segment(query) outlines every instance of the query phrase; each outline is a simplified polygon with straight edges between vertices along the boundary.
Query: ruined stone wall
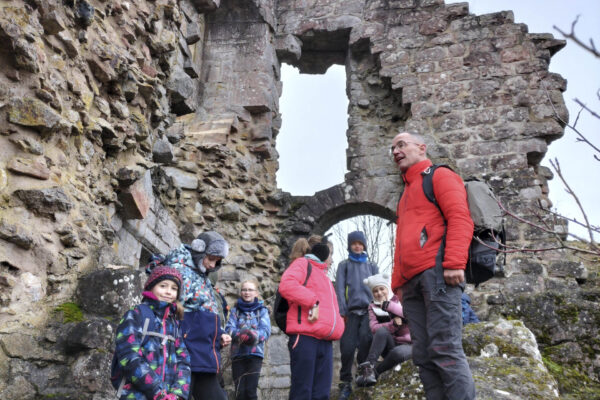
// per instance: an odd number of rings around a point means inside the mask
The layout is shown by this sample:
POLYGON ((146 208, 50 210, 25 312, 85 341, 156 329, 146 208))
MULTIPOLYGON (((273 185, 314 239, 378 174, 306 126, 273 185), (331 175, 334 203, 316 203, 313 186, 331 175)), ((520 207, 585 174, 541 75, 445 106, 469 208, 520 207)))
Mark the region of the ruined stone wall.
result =
MULTIPOLYGON (((441 0, 251 0, 62 1, 14 0, 0 4, 0 223, 0 394, 8 398, 31 399, 54 395, 66 398, 111 398, 107 370, 115 325, 125 308, 135 303, 145 276, 140 268, 151 253, 166 251, 205 230, 219 230, 231 243, 231 253, 218 275, 218 286, 233 302, 239 281, 250 275, 259 278, 264 297, 272 297, 291 243, 300 235, 324 232, 339 220, 368 212, 391 220, 401 187, 399 174, 388 154, 389 142, 400 129, 417 130, 426 136, 433 160, 451 164, 462 176, 474 175, 489 181, 504 203, 523 216, 530 215, 527 206, 539 203, 548 207, 546 180, 552 175, 539 164, 549 143, 564 132, 553 116, 549 98, 564 120, 567 116, 562 97, 566 81, 547 70, 551 55, 565 44, 546 34, 531 34, 507 12, 480 16, 469 14, 467 4, 444 5, 441 0), (321 73, 334 63, 346 65, 349 122, 347 160, 349 170, 344 183, 310 196, 295 197, 276 189, 277 154, 275 146, 281 122, 277 104, 282 89, 279 74, 280 62, 296 65, 304 73, 321 73)), ((529 321, 542 344, 557 351, 549 355, 555 362, 566 353, 574 360, 586 359, 585 374, 597 377, 598 346, 582 340, 597 331, 596 300, 585 287, 589 272, 580 263, 567 263, 559 252, 545 257, 509 257, 503 275, 474 292, 476 307, 482 317, 515 316, 529 321), (544 296, 550 289, 570 289, 572 297, 551 297, 547 321, 532 320, 533 311, 523 314, 520 295, 544 296), (585 297, 583 323, 568 331, 560 324, 565 305, 585 297), (567 351, 556 346, 568 342, 567 351)), ((290 380, 285 336, 276 331, 268 343, 260 387, 262 399, 286 398, 290 380)), ((547 242, 546 235, 512 221, 507 223, 510 241, 521 244, 547 242)))

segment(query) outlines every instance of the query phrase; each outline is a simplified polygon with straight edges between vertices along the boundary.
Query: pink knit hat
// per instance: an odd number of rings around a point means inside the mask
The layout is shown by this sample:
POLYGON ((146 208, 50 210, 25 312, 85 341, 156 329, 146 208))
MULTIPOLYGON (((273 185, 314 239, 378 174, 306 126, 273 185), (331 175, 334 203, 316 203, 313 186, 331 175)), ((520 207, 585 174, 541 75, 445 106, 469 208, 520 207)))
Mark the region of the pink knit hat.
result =
POLYGON ((161 281, 166 280, 171 280, 178 285, 178 292, 177 297, 179 297, 181 291, 182 283, 182 277, 179 271, 171 266, 160 265, 153 269, 148 278, 144 286, 144 290, 150 291, 155 285, 161 281))

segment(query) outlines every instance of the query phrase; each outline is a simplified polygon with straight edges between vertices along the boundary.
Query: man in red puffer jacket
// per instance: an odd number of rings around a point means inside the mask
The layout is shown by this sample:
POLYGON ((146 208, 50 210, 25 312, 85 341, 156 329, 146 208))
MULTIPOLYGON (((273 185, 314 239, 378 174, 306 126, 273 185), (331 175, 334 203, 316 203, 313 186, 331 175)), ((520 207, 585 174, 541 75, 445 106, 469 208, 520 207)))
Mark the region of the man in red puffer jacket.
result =
POLYGON ((469 245, 473 234, 473 222, 470 216, 465 188, 461 178, 449 168, 438 168, 433 177, 433 186, 440 210, 427 199, 422 188, 423 175, 429 173, 432 163, 426 156, 426 144, 420 135, 403 132, 394 137, 391 148, 395 163, 400 167, 405 185, 404 191, 397 208, 397 222, 392 289, 401 298, 413 342, 413 362, 418 366, 420 375, 428 400, 471 400, 475 398, 475 389, 472 375, 462 345, 461 295, 465 284, 464 270, 467 262, 469 245))

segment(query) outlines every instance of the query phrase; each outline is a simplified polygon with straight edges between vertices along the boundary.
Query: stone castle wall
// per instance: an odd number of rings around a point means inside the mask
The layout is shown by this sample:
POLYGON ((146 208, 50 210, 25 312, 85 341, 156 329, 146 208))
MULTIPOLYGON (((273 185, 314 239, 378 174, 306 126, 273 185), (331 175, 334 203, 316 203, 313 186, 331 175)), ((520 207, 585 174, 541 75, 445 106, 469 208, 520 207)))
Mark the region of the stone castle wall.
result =
MULTIPOLYGON (((433 160, 451 164, 462 176, 475 175, 490 182, 503 202, 524 217, 530 205, 549 206, 546 181, 552 175, 539 164, 550 142, 561 136, 564 128, 554 120, 554 107, 565 121, 568 115, 562 97, 567 82, 548 71, 549 58, 565 44, 548 34, 530 34, 525 25, 514 23, 511 11, 481 16, 470 15, 466 4, 445 5, 442 0, 279 0, 31 1, 11 0, 0 5, 0 167, 0 395, 25 399, 57 394, 70 398, 110 398, 107 375, 115 323, 126 307, 134 303, 143 278, 140 267, 151 253, 164 252, 204 230, 217 229, 231 242, 231 253, 219 273, 219 288, 233 301, 239 281, 250 275, 259 278, 265 298, 273 295, 291 243, 301 234, 322 233, 338 221, 368 212, 391 220, 401 187, 399 174, 388 154, 389 142, 399 130, 417 130, 427 137, 433 160), (280 62, 290 63, 306 73, 322 73, 333 63, 346 65, 349 121, 347 159, 349 171, 344 183, 311 196, 293 197, 277 189, 275 176, 278 166, 275 144, 282 120, 277 108, 282 87, 279 74, 280 62)), ((560 263, 561 253, 546 257, 509 257, 502 279, 494 280, 475 297, 482 315, 506 314, 512 303, 501 293, 542 293, 550 288, 577 287, 586 276, 585 266, 560 263)), ((290 382, 285 337, 279 333, 270 339, 261 387, 263 398, 285 397, 290 382)), ((509 220, 510 240, 521 244, 546 242, 550 237, 509 220)))

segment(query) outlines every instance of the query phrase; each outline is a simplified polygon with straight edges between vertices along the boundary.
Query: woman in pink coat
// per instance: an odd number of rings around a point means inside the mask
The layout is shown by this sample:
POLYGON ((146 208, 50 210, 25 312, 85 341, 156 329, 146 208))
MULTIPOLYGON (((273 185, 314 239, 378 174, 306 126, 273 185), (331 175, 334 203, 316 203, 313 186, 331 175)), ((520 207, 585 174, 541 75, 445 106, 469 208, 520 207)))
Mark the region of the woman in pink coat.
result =
POLYGON ((374 301, 369 306, 369 313, 370 327, 373 334, 373 338, 369 353, 365 362, 359 365, 359 373, 356 379, 357 386, 369 386, 375 384, 379 375, 410 358, 412 353, 412 348, 409 330, 404 319, 403 309, 397 296, 389 297, 389 274, 376 274, 363 281, 365 285, 369 286, 373 294, 374 301), (382 362, 377 362, 380 356, 384 357, 382 362))
POLYGON ((286 324, 286 332, 289 336, 288 348, 290 352, 291 386, 289 400, 324 400, 329 398, 333 374, 333 358, 332 341, 341 339, 344 329, 344 322, 340 315, 335 290, 327 275, 327 268, 330 263, 331 244, 325 239, 314 235, 309 238, 306 248, 310 248, 310 253, 295 259, 284 273, 280 281, 279 292, 289 303, 286 324))

